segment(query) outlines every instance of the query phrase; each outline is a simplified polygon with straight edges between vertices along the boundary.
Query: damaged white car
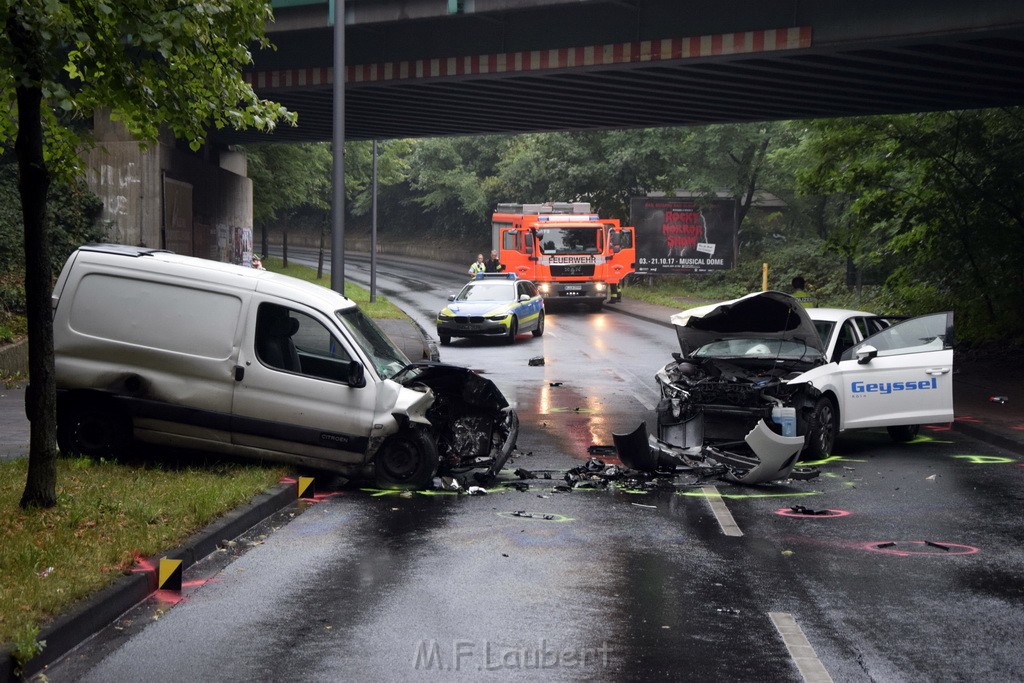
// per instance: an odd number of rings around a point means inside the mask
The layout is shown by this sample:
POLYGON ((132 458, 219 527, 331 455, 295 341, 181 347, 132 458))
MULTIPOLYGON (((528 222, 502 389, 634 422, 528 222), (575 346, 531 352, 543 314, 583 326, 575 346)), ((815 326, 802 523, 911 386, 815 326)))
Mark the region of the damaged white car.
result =
POLYGON ((627 465, 643 468, 708 457, 728 465, 730 478, 747 484, 788 477, 800 456, 816 459, 831 453, 837 433, 852 428, 884 427, 899 441, 912 440, 921 424, 947 423, 953 420, 952 391, 952 312, 938 313, 910 319, 887 328, 846 349, 837 361, 826 360, 823 343, 806 310, 791 296, 778 292, 761 292, 730 301, 686 310, 671 317, 682 351, 656 374, 662 398, 657 408, 658 436, 649 438, 646 452, 636 434, 621 438, 620 456, 627 465))

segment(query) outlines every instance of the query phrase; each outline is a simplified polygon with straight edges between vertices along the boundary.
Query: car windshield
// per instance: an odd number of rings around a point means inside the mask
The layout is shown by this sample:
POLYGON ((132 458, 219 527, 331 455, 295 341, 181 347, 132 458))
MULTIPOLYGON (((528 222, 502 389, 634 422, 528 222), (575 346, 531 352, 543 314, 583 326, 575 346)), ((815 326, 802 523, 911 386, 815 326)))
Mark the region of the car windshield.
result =
POLYGON ((515 285, 510 281, 481 281, 467 284, 455 299, 457 301, 511 301, 515 299, 515 285))
POLYGON ((754 338, 739 338, 715 341, 700 347, 691 356, 697 358, 737 358, 760 359, 800 360, 812 362, 821 358, 820 352, 801 341, 754 338))
POLYGON ((835 327, 836 323, 832 321, 814 320, 814 325, 823 344, 827 345, 832 333, 832 331, 835 327))
POLYGON ((385 379, 391 378, 410 362, 403 352, 396 347, 387 336, 380 329, 373 320, 368 317, 358 308, 349 309, 336 311, 336 315, 343 325, 351 334, 360 346, 370 357, 379 376, 385 379))
POLYGON ((595 227, 574 227, 572 228, 542 228, 537 230, 537 236, 541 252, 545 254, 596 254, 600 251, 598 242, 600 229, 595 227))

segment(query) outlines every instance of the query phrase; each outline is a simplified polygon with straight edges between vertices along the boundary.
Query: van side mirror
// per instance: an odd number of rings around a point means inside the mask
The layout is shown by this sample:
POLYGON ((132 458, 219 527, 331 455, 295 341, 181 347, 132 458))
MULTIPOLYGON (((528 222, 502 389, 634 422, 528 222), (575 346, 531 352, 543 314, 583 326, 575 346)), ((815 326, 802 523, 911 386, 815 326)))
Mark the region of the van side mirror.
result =
POLYGON ((447 298, 448 301, 454 301, 456 297, 456 295, 454 294, 449 294, 447 298))
POLYGON ((366 382, 365 378, 364 369, 360 362, 353 360, 348 362, 347 375, 347 381, 348 385, 354 388, 362 388, 366 386, 366 382))

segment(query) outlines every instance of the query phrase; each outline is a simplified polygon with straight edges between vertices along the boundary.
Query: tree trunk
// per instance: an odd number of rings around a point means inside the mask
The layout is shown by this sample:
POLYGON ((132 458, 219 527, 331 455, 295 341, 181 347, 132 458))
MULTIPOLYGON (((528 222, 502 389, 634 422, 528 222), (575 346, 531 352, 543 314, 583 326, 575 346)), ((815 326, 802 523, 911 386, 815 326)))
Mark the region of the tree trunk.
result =
POLYGON ((56 504, 56 385, 55 381, 51 303, 52 283, 50 249, 46 221, 46 202, 51 176, 43 156, 43 131, 41 119, 42 92, 39 86, 40 75, 33 62, 40 49, 29 32, 19 25, 11 12, 6 27, 7 35, 16 54, 26 66, 26 77, 16 88, 18 107, 18 132, 14 148, 19 170, 19 188, 24 224, 25 281, 29 347, 29 387, 26 393, 26 412, 30 422, 30 445, 27 481, 20 503, 22 507, 50 507, 56 504))
POLYGON ((288 268, 288 235, 287 228, 283 228, 282 233, 282 267, 286 269, 288 268))

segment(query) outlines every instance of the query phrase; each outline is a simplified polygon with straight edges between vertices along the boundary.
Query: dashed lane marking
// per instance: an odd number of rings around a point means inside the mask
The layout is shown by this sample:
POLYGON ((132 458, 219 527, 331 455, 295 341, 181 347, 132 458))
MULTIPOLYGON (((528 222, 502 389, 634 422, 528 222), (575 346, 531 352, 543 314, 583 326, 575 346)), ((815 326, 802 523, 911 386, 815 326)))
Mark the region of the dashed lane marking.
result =
POLYGON ((743 532, 739 528, 720 494, 715 486, 709 485, 704 485, 702 489, 714 515, 726 536, 743 536, 743 532))
POLYGON ((782 638, 805 683, 833 683, 833 680, 792 615, 788 613, 776 612, 770 612, 769 616, 782 638))

